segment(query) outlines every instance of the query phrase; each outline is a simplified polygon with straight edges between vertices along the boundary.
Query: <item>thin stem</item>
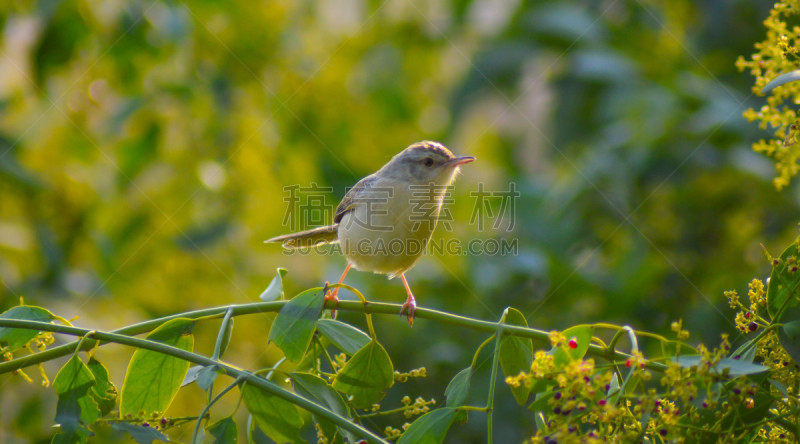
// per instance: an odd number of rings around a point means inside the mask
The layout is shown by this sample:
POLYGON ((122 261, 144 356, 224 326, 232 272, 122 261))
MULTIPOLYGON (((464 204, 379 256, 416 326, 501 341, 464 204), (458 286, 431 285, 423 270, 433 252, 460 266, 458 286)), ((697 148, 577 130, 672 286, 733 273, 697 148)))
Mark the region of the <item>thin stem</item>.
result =
POLYGON ((493 335, 489 337, 489 338, 479 345, 474 355, 471 365, 472 368, 475 369, 479 355, 483 348, 495 339, 496 335, 493 335))
MULTIPOLYGON (((136 424, 147 421, 145 419, 127 418, 102 418, 97 421, 102 421, 106 423, 127 423, 136 424)), ((180 417, 173 417, 169 418, 173 421, 182 421, 187 422, 196 420, 201 418, 198 416, 184 416, 180 417)))
POLYGON ((613 360, 613 356, 616 352, 615 348, 617 343, 624 333, 624 330, 618 329, 615 333, 608 345, 606 349, 608 356, 609 360, 613 360))
POLYGON ((208 357, 162 343, 145 339, 136 338, 119 334, 35 321, 11 319, 2 319, 0 325, 15 328, 22 328, 54 332, 76 336, 84 336, 93 331, 94 337, 104 342, 110 342, 158 352, 204 366, 214 365, 231 377, 240 378, 270 394, 277 396, 317 415, 371 442, 386 443, 384 439, 359 425, 316 403, 283 388, 270 381, 226 363, 212 360, 208 357))
MULTIPOLYGON (((369 417, 383 416, 403 412, 409 409, 411 406, 404 406, 398 408, 370 413, 361 415, 357 415, 357 419, 371 418, 369 417)), ((476 411, 485 412, 489 411, 489 407, 469 406, 461 406, 453 408, 456 410, 471 411, 476 411)))
POLYGON ((505 332, 506 324, 504 324, 506 314, 505 312, 501 320, 496 324, 495 347, 491 370, 490 383, 486 409, 487 407, 487 444, 493 444, 493 407, 494 397, 497 375, 497 371, 499 360, 499 350, 502 337, 505 332))
POLYGON ((741 354, 743 354, 751 348, 756 347, 760 341, 774 329, 780 328, 784 324, 771 324, 766 327, 760 332, 752 339, 751 339, 745 344, 741 354))
POLYGON ((362 419, 371 417, 382 416, 403 412, 414 407, 408 406, 400 407, 388 410, 384 410, 375 412, 372 412, 360 415, 356 415, 357 419, 362 419))
MULTIPOLYGON (((228 326, 232 321, 232 316, 233 312, 232 308, 228 308, 221 323, 214 349, 211 359, 215 360, 219 360, 222 353, 222 344, 225 340, 225 337, 228 326)), ((207 402, 209 406, 213 403, 212 399, 213 395, 213 390, 214 382, 213 380, 207 391, 207 402)), ((202 414, 201 418, 198 422, 198 428, 201 421, 202 423, 202 414)), ((195 438, 198 429, 196 427, 195 432, 195 438)))
POLYGON ((210 409, 222 396, 235 387, 244 379, 241 375, 235 379, 234 382, 224 389, 215 397, 208 403, 202 411, 196 423, 192 440, 193 444, 197 443, 197 439, 199 435, 199 430, 203 419, 210 409))
POLYGON ((80 338, 78 342, 78 346, 77 346, 73 355, 77 355, 84 341, 94 334, 94 331, 90 331, 85 335, 80 338))
POLYGON ((472 411, 489 412, 491 408, 487 407, 469 406, 458 406, 460 407, 455 407, 455 410, 468 411, 472 411))
POLYGON ((272 376, 273 375, 275 371, 281 372, 282 370, 279 369, 279 366, 288 359, 286 357, 282 357, 271 369, 269 369, 267 374, 265 377, 265 379, 271 380, 272 376))
MULTIPOLYGON (((365 307, 369 303, 363 294, 358 290, 351 286, 344 284, 342 282, 329 286, 332 288, 344 288, 349 290, 355 294, 360 300, 365 307)), ((365 315, 369 333, 371 338, 375 341, 376 336, 372 320, 371 314, 365 311, 365 315)))

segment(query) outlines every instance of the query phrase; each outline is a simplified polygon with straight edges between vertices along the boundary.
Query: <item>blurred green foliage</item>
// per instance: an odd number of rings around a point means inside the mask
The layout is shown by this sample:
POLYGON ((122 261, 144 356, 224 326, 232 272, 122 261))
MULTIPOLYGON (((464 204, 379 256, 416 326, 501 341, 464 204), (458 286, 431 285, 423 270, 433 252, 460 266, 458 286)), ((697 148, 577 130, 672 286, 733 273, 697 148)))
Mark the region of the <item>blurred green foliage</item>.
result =
MULTIPOLYGON (((317 183, 334 188, 328 204, 335 205, 346 189, 410 143, 423 139, 441 140, 459 154, 479 157, 465 169, 452 196, 453 231, 438 230, 438 239, 513 238, 520 242, 517 256, 427 256, 408 276, 420 304, 496 321, 508 304, 520 309, 535 327, 549 329, 602 320, 654 331, 668 331, 670 322, 683 317, 685 327, 713 344, 724 330, 738 338, 722 292, 769 272, 759 244, 773 250, 794 240, 798 191, 796 183, 779 194, 771 187, 772 164, 749 148, 763 134, 740 115, 764 101, 749 94, 751 79, 735 70, 734 61, 761 38, 769 5, 743 1, 446 1, 230 2, 13 0, 0 3, 0 292, 3 311, 23 297, 81 324, 110 328, 186 309, 257 300, 279 266, 290 269, 284 283, 289 295, 338 277, 345 260, 329 256, 287 256, 261 240, 284 232, 285 185, 317 183), (478 230, 469 221, 479 183, 491 190, 506 190, 512 181, 520 192, 513 231, 478 230)), ((429 377, 409 383, 409 390, 432 393, 468 363, 480 335, 418 323, 410 330, 402 319, 384 318, 375 327, 400 370, 426 366, 429 377)), ((19 382, 4 376, 0 392, 1 412, 0 440, 48 440, 49 405, 19 382)), ((269 366, 282 354, 266 341, 271 316, 237 322, 228 357, 244 367, 269 366)), ((405 297, 401 284, 381 277, 352 272, 347 281, 372 299, 399 302, 405 297)), ((510 413, 514 398, 498 399, 498 438, 507 443, 531 435, 531 419, 510 413)), ((130 350, 104 351, 113 380, 121 380, 130 350)), ((465 442, 475 438, 480 422, 453 429, 450 439, 465 442)), ((198 350, 210 353, 216 331, 197 331, 198 350)), ((200 390, 179 399, 173 415, 203 398, 200 390)), ((487 378, 485 362, 475 378, 487 378)))

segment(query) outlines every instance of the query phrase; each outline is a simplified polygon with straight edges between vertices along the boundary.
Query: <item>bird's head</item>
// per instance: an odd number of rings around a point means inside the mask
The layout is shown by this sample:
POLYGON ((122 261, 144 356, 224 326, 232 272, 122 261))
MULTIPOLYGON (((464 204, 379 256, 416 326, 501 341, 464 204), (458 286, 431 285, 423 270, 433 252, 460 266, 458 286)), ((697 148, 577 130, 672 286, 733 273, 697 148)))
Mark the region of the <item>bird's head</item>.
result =
POLYGON ((456 156, 441 143, 429 141, 422 141, 411 145, 393 157, 381 170, 379 174, 385 177, 409 182, 413 184, 423 185, 432 183, 438 185, 451 185, 461 165, 471 162, 476 158, 469 156, 456 156))

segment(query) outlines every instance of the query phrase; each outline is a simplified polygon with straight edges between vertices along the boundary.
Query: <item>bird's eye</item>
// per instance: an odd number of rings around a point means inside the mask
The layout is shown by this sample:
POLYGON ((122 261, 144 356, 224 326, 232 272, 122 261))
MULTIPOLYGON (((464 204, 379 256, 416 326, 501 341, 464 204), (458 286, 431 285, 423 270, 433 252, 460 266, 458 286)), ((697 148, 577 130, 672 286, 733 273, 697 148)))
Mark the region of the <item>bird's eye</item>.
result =
POLYGON ((424 166, 428 167, 432 167, 434 165, 434 161, 433 158, 429 157, 427 157, 423 159, 423 162, 424 166))

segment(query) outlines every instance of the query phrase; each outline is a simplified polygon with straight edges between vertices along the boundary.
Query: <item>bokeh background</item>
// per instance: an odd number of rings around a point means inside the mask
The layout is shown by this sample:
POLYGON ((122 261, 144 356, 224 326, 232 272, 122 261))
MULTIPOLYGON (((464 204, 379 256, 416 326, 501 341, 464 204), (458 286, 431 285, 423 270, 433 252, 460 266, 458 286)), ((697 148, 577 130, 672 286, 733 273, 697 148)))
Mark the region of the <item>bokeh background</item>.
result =
MULTIPOLYGON (((722 293, 768 273, 760 243, 776 254, 796 236, 798 186, 778 192, 773 188, 774 164, 751 150, 752 142, 770 135, 742 119, 743 110, 764 104, 751 90, 752 78, 735 70, 734 61, 762 37, 769 3, 740 0, 533 1, 495 0, 267 2, 263 1, 9 0, 0 2, 0 306, 4 310, 24 299, 88 327, 111 329, 149 318, 202 307, 255 301, 280 266, 290 269, 284 283, 288 295, 339 277, 345 259, 328 255, 288 256, 262 240, 285 232, 287 185, 333 187, 325 199, 334 207, 346 189, 413 141, 432 139, 479 160, 465 167, 451 198, 452 229, 437 229, 437 239, 504 239, 518 242, 517 255, 430 255, 407 275, 421 305, 496 321, 507 305, 521 309, 532 326, 551 330, 602 320, 666 334, 671 321, 683 318, 694 340, 715 344, 724 331, 738 338, 722 293), (478 189, 506 191, 512 182, 519 192, 512 230, 470 224, 478 189)), ((383 404, 391 408, 404 395, 442 398, 446 382, 469 362, 483 335, 421 320, 410 329, 400 316, 377 319, 378 334, 400 371, 425 366, 430 377, 394 387, 383 404)), ((0 379, 0 442, 49 442, 56 401, 53 392, 5 374, 0 379)), ((266 340, 272 315, 238 317, 227 359, 248 369, 270 366, 281 356, 266 340)), ((518 442, 533 432, 532 419, 501 384, 496 429, 500 442, 518 442)), ((373 300, 403 302, 402 284, 355 271, 346 279, 373 300)), ((131 350, 108 345, 97 354, 120 385, 131 350)), ((469 424, 453 428, 449 442, 483 442, 484 417, 476 413, 469 424)), ((204 393, 192 386, 181 392, 169 415, 196 414, 204 393)), ((196 349, 211 353, 218 321, 200 326, 196 349)), ((484 399, 489 363, 484 361, 473 387, 474 402, 484 399)), ((401 416, 369 424, 378 430, 406 422, 401 416)), ((234 395, 212 412, 220 417, 235 407, 234 395)), ((362 317, 342 312, 342 319, 360 324, 362 317)), ((493 199, 490 208, 499 213, 501 200, 493 199)), ((97 443, 109 438, 109 430, 99 432, 97 443)), ((174 435, 189 440, 191 429, 174 435)), ((51 378, 58 366, 47 364, 51 378)))

